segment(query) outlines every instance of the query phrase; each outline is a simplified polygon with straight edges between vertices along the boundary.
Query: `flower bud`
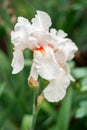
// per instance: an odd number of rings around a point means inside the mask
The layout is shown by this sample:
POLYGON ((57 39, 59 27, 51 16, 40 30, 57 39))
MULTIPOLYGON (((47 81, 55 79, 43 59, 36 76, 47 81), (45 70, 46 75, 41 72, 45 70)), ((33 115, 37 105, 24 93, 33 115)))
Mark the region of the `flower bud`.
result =
POLYGON ((39 87, 39 82, 38 82, 31 76, 28 82, 28 83, 30 87, 31 88, 35 91, 38 91, 39 87))
POLYGON ((11 21, 14 25, 16 22, 16 15, 13 15, 11 18, 11 21))
POLYGON ((38 95, 37 102, 37 106, 39 109, 42 104, 44 99, 44 95, 42 93, 39 97, 38 95))

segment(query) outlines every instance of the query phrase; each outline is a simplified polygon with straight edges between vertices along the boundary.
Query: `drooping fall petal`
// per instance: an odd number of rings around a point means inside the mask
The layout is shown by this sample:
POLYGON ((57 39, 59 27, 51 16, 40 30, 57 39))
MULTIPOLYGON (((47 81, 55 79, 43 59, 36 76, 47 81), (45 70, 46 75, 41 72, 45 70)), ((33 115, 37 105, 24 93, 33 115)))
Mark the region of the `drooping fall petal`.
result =
POLYGON ((57 75, 55 79, 50 81, 48 85, 44 90, 43 92, 46 99, 50 102, 57 102, 61 100, 62 100, 66 93, 66 89, 68 86, 70 82, 70 80, 64 72, 61 72, 61 74, 57 75))
POLYGON ((24 59, 22 51, 16 51, 13 53, 13 57, 12 64, 11 64, 13 68, 12 74, 14 74, 18 73, 23 69, 24 65, 24 59))
POLYGON ((55 78, 58 73, 60 73, 60 68, 56 60, 52 49, 48 46, 49 47, 44 47, 42 51, 36 50, 35 50, 34 54, 34 58, 35 66, 39 75, 43 78, 48 79, 46 80, 51 80, 55 78))

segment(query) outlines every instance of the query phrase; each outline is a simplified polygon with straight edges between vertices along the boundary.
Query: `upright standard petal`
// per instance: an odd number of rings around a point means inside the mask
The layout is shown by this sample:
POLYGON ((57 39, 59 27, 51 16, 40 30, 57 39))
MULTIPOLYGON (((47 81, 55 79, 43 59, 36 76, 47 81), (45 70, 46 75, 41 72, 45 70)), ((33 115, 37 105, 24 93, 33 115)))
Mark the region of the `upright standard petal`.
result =
POLYGON ((32 50, 36 47, 39 47, 37 40, 38 42, 38 40, 31 36, 27 34, 26 30, 20 29, 22 30, 16 31, 12 31, 11 34, 11 41, 14 45, 14 48, 18 50, 23 50, 27 48, 31 50, 32 50))
POLYGON ((55 37, 56 37, 57 33, 57 30, 53 28, 50 29, 50 34, 55 37))
POLYGON ((26 19, 22 17, 18 17, 18 24, 17 22, 14 28, 14 31, 11 32, 11 42, 16 46, 20 44, 24 45, 23 44, 25 45, 27 42, 28 44, 29 38, 29 33, 28 33, 30 30, 30 24, 27 19, 26 19))
POLYGON ((32 30, 30 22, 25 18, 21 17, 18 17, 18 21, 17 19, 18 23, 17 22, 14 29, 15 30, 11 32, 11 41, 14 45, 16 49, 17 48, 20 50, 25 50, 23 49, 28 48, 32 50, 33 50, 34 47, 37 47, 37 43, 36 42, 37 40, 31 36, 32 30))
POLYGON ((41 77, 46 79, 49 80, 55 79, 57 74, 61 73, 61 71, 60 67, 57 62, 54 55, 52 48, 48 46, 47 46, 43 48, 40 48, 34 51, 34 60, 36 69, 38 73, 41 77))
POLYGON ((33 25, 34 29, 39 30, 46 30, 44 31, 48 30, 52 23, 51 22, 51 18, 50 17, 46 12, 42 11, 37 11, 37 15, 34 16, 36 17, 32 19, 32 27, 33 25))
POLYGON ((64 38, 67 36, 67 32, 66 34, 63 30, 59 30, 57 33, 57 37, 64 38))
POLYGON ((57 45, 56 43, 57 46, 56 47, 54 50, 55 56, 59 64, 60 62, 60 64, 63 63, 63 64, 66 63, 68 61, 72 60, 74 57, 75 53, 78 49, 74 42, 72 42, 72 40, 67 38, 65 39, 67 40, 62 43, 57 45))
POLYGON ((64 43, 64 46, 63 44, 61 49, 65 55, 66 62, 67 61, 69 61, 74 58, 74 55, 75 53, 78 49, 74 42, 70 39, 66 39, 68 40, 64 43))
POLYGON ((58 30, 57 32, 57 30, 53 28, 51 29, 50 30, 50 34, 58 38, 58 37, 63 38, 64 38, 68 35, 62 30, 58 30))
POLYGON ((19 31, 12 31, 11 34, 11 41, 14 45, 15 46, 20 45, 18 44, 22 44, 22 45, 27 43, 28 41, 27 35, 25 31, 21 30, 19 31))
POLYGON ((11 66, 13 67, 13 69, 12 74, 16 74, 22 70, 24 66, 24 59, 22 51, 15 51, 13 54, 13 58, 11 66))
POLYGON ((18 31, 22 29, 24 30, 24 28, 26 32, 30 34, 32 30, 31 29, 31 24, 28 19, 27 19, 23 17, 18 17, 17 21, 18 21, 15 26, 14 30, 17 31, 18 31))
POLYGON ((63 99, 66 93, 66 88, 69 86, 70 80, 68 77, 65 73, 65 72, 62 71, 61 74, 58 75, 58 73, 55 79, 50 81, 47 87, 45 88, 43 92, 46 99, 50 102, 57 102, 63 99))
POLYGON ((51 38, 50 42, 51 40, 55 48, 61 47, 63 43, 67 42, 67 37, 66 39, 67 34, 63 31, 61 30, 57 31, 56 29, 52 28, 51 30, 50 28, 50 33, 49 33, 51 37, 50 40, 51 38))

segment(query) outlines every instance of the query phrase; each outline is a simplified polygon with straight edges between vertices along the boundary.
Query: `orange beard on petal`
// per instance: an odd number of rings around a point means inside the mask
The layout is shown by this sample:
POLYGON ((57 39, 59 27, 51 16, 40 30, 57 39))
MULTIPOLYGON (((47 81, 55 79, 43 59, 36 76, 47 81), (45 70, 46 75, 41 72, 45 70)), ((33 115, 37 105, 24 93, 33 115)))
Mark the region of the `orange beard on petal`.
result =
MULTIPOLYGON (((41 53, 45 53, 45 50, 43 46, 41 46, 37 48, 35 48, 33 49, 41 52, 41 53)), ((47 45, 52 48, 55 47, 50 43, 47 45)))
POLYGON ((43 52, 41 53, 45 52, 44 47, 41 46, 38 48, 33 49, 41 52, 43 52))

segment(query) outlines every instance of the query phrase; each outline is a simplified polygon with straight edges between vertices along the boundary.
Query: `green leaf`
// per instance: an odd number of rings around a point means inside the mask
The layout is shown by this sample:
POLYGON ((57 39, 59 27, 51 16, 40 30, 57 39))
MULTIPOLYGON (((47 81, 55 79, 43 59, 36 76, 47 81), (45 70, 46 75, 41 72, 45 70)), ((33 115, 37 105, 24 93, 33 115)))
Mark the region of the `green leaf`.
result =
POLYGON ((43 109, 46 113, 50 115, 54 118, 56 114, 55 110, 54 109, 52 105, 51 107, 51 103, 50 105, 47 101, 44 101, 41 107, 41 109, 43 109))
POLYGON ((78 68, 74 69, 72 73, 73 73, 74 77, 77 79, 82 78, 87 76, 87 68, 85 67, 83 68, 78 68))
POLYGON ((69 88, 68 92, 62 103, 59 113, 56 115, 54 116, 58 119, 56 119, 56 124, 48 130, 68 130, 69 123, 71 114, 71 109, 72 101, 73 89, 71 88, 69 88))
POLYGON ((84 92, 82 91, 87 91, 87 76, 85 79, 84 77, 81 81, 81 91, 84 92))
POLYGON ((0 97, 2 95, 5 89, 6 85, 6 83, 4 81, 1 85, 0 83, 0 97))
POLYGON ((80 107, 77 109, 75 117, 77 118, 81 118, 85 116, 87 116, 87 101, 84 101, 80 103, 80 107))
POLYGON ((0 129, 3 130, 18 130, 18 126, 17 128, 14 123, 11 121, 7 119, 4 124, 2 128, 0 129))
MULTIPOLYGON (((9 72, 9 68, 10 66, 8 60, 8 59, 4 53, 4 51, 3 53, 0 49, 0 62, 1 60, 0 65, 0 71, 7 71, 8 70, 9 72)), ((2 72, 2 74, 3 74, 3 73, 2 72)))
POLYGON ((12 105, 11 104, 8 108, 4 109, 1 111, 0 112, 0 129, 1 129, 4 123, 8 118, 9 116, 12 112, 14 106, 12 105))
POLYGON ((25 115, 23 118, 22 123, 21 130, 29 130, 31 128, 32 120, 32 115, 25 115))
POLYGON ((69 125, 70 117, 71 111, 72 99, 73 89, 71 88, 70 87, 66 97, 65 98, 62 104, 59 114, 58 118, 58 122, 57 129, 60 130, 67 130, 69 125))
POLYGON ((72 87, 70 88, 69 88, 68 92, 65 98, 62 103, 62 105, 59 112, 57 120, 55 127, 55 130, 68 130, 69 124, 71 113, 72 97, 73 91, 72 87))

